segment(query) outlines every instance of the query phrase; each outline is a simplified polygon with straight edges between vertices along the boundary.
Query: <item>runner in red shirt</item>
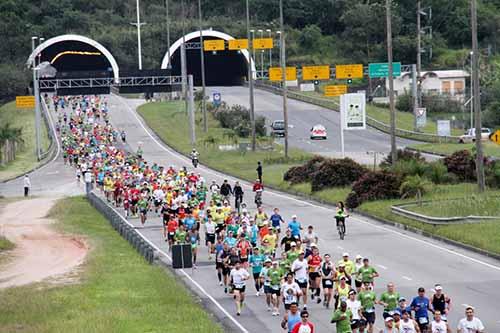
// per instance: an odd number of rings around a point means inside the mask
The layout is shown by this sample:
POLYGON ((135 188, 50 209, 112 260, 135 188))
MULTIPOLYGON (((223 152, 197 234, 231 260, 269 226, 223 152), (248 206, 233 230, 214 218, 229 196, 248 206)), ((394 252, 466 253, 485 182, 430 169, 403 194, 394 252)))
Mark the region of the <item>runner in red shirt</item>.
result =
POLYGON ((179 226, 178 222, 175 217, 171 217, 167 224, 167 238, 169 247, 169 251, 171 251, 171 246, 172 246, 174 242, 174 238, 178 227, 179 226))
POLYGON ((311 246, 312 250, 312 254, 308 258, 309 271, 310 287, 311 288, 313 297, 317 297, 317 304, 321 303, 320 294, 321 277, 320 273, 320 269, 322 261, 319 251, 316 244, 312 243, 311 246))

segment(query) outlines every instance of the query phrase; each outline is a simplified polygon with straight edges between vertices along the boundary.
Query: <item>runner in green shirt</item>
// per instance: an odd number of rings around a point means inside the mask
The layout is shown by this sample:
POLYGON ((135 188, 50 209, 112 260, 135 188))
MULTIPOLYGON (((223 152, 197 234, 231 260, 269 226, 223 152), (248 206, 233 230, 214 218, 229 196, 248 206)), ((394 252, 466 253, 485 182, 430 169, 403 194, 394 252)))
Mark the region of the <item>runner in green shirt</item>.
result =
POLYGON ((400 297, 399 293, 395 291, 395 288, 393 283, 389 283, 387 286, 387 291, 382 293, 378 302, 378 304, 383 305, 384 307, 384 317, 389 316, 389 312, 395 310, 398 306, 398 301, 400 297))
POLYGON ((363 266, 360 267, 357 272, 358 276, 360 276, 362 284, 363 283, 368 282, 373 284, 374 278, 379 276, 378 272, 373 267, 369 265, 369 259, 364 257, 363 262, 363 266))
POLYGON ((347 305, 345 301, 340 302, 340 308, 334 311, 333 316, 331 320, 331 323, 336 323, 336 332, 339 333, 352 333, 351 324, 352 317, 352 313, 350 309, 347 308, 347 305))
POLYGON ((281 284, 281 280, 283 279, 284 273, 282 269, 278 265, 278 261, 272 261, 272 267, 267 271, 267 275, 270 280, 271 295, 276 295, 276 297, 272 297, 272 303, 274 307, 272 315, 275 316, 279 315, 279 307, 281 284))
POLYGON ((376 294, 372 290, 371 283, 367 282, 364 284, 364 288, 361 289, 358 295, 358 300, 360 301, 362 309, 362 314, 365 320, 368 327, 368 332, 373 332, 373 328, 375 321, 375 305, 377 301, 376 298, 376 294))
POLYGON ((181 224, 175 234, 174 239, 175 243, 178 244, 182 244, 186 243, 187 231, 186 233, 184 225, 181 224))

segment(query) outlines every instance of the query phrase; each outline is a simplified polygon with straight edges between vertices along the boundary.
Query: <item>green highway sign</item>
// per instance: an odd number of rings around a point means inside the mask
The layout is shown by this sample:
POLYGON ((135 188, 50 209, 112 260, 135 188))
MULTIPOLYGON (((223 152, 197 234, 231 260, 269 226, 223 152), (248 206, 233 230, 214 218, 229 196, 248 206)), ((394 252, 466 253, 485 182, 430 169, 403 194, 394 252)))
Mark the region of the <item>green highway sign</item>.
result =
MULTIPOLYGON (((369 64, 369 77, 372 78, 384 78, 389 76, 389 67, 388 63, 371 63, 373 64, 369 64)), ((393 77, 397 77, 401 75, 401 63, 399 62, 394 62, 393 65, 393 77)))

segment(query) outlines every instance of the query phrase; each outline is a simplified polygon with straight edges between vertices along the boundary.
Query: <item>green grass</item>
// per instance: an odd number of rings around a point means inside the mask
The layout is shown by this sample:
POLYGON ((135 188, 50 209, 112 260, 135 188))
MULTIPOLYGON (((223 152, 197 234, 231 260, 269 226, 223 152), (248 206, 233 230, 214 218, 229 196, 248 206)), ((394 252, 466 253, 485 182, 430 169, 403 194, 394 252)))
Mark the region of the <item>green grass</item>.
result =
MULTIPOLYGON (((0 181, 12 178, 23 174, 37 166, 39 163, 35 155, 35 123, 34 110, 28 109, 17 109, 15 106, 15 102, 11 102, 0 107, 0 125, 8 122, 14 127, 21 127, 24 143, 21 149, 17 152, 15 160, 9 163, 4 166, 0 166, 0 181)), ((47 129, 44 122, 42 120, 42 131, 41 135, 42 141, 42 150, 46 151, 50 143, 47 134, 47 129)))
POLYGON ((0 236, 0 253, 4 251, 7 251, 12 249, 15 247, 14 243, 11 242, 6 238, 2 236, 0 236))
MULTIPOLYGON (((458 143, 447 143, 437 144, 427 143, 425 144, 414 144, 409 146, 409 147, 420 150, 435 153, 441 154, 450 155, 456 151, 464 150, 471 150, 476 145, 473 143, 460 144, 458 143)), ((500 157, 500 145, 490 141, 484 141, 484 151, 485 155, 495 157, 500 157)))
MULTIPOLYGON (((426 231, 430 233, 490 251, 500 255, 500 223, 496 222, 486 222, 445 226, 434 226, 403 217, 392 213, 391 210, 391 205, 414 201, 415 199, 402 200, 398 199, 392 200, 385 200, 363 203, 359 208, 359 210, 385 220, 403 224, 426 231)), ((476 184, 463 183, 454 185, 437 185, 427 194, 422 198, 425 200, 436 200, 454 198, 460 198, 466 196, 472 196, 476 191, 476 184)), ((434 216, 441 216, 439 212, 441 208, 438 203, 431 209, 427 210, 426 213, 434 216)), ((500 190, 488 190, 484 196, 496 196, 500 195, 500 190)), ((457 209, 454 214, 452 205, 449 211, 451 215, 456 216, 457 209)))
POLYGON ((213 322, 208 314, 196 303, 191 295, 177 282, 175 277, 158 266, 151 266, 125 241, 114 231, 106 220, 82 197, 77 197, 60 200, 48 215, 58 221, 58 227, 66 232, 85 236, 91 248, 85 263, 80 282, 75 284, 46 287, 42 284, 13 288, 0 291, 0 332, 187 332, 223 332, 222 328, 213 322))
POLYGON ((493 197, 489 195, 473 195, 458 200, 440 201, 433 201, 424 203, 420 206, 410 206, 405 208, 409 210, 427 215, 438 217, 451 217, 480 216, 493 216, 500 217, 500 206, 499 204, 500 198, 496 196, 493 197))

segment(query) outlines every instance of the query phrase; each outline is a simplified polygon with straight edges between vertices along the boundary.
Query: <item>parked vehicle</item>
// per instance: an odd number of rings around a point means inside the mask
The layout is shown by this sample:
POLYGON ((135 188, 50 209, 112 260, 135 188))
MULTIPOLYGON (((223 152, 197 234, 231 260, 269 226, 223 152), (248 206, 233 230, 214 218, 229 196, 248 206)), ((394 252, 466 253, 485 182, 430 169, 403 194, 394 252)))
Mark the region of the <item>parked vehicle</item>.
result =
MULTIPOLYGON (((458 142, 461 143, 468 143, 475 142, 475 136, 476 138, 475 132, 475 128, 469 128, 464 134, 459 137, 458 142)), ((488 140, 490 136, 492 133, 491 129, 487 128, 482 128, 481 133, 481 139, 484 140, 488 140)))
POLYGON ((274 120, 271 125, 271 135, 277 137, 281 136, 285 136, 285 125, 283 120, 274 120))
POLYGON ((326 140, 327 138, 327 133, 326 129, 323 125, 319 124, 317 124, 311 128, 310 134, 310 138, 311 140, 318 139, 322 139, 326 140))

